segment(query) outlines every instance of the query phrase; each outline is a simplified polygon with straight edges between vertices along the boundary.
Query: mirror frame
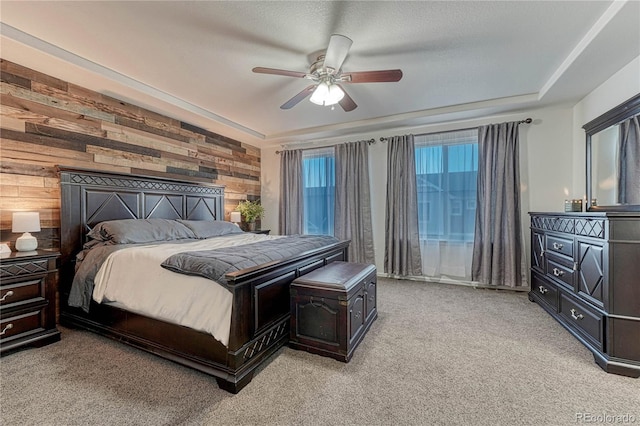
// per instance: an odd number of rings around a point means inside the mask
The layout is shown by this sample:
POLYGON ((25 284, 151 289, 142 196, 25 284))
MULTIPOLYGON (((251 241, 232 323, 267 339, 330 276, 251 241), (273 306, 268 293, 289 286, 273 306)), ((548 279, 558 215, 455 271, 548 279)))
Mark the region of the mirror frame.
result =
POLYGON ((597 133, 636 115, 640 114, 640 94, 638 94, 584 125, 583 128, 586 133, 586 211, 640 211, 640 205, 623 204, 604 206, 591 206, 592 198, 592 193, 592 135, 597 133))

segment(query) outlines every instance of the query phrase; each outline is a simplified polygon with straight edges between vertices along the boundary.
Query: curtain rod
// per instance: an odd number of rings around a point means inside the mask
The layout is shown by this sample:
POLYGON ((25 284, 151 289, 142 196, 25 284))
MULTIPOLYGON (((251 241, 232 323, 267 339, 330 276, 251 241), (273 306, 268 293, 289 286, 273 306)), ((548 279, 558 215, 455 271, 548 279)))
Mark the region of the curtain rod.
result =
MULTIPOLYGON (((333 144, 335 145, 330 145, 318 147, 308 148, 300 148, 303 150, 318 149, 332 147, 341 144, 333 144)), ((370 145, 376 142, 374 138, 367 140, 363 140, 366 142, 370 145)), ((278 150, 274 153, 279 155, 279 154, 284 151, 278 150)), ((351 143, 349 142, 343 142, 346 143, 351 143)))
MULTIPOLYGON (((477 127, 474 127, 444 131, 435 132, 423 133, 415 135, 416 136, 425 136, 427 135, 438 134, 456 132, 460 131, 473 130, 478 128, 480 126, 475 126, 477 127)), ((526 118, 526 119, 518 121, 517 123, 518 125, 523 124, 529 124, 533 122, 532 118, 526 118)), ((388 141, 389 137, 381 137, 379 141, 384 142, 388 141)))

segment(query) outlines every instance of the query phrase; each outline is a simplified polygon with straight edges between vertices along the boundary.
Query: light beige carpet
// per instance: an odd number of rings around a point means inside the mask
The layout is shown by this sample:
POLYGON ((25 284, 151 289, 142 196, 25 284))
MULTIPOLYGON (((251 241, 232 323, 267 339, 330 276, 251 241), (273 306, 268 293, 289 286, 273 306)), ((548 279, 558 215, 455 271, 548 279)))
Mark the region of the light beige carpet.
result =
POLYGON ((219 390, 213 378, 88 332, 62 328, 62 341, 42 348, 25 350, 2 358, 0 364, 2 425, 431 425, 512 425, 516 424, 551 425, 578 424, 589 416, 630 416, 640 423, 640 380, 604 373, 594 362, 591 353, 535 304, 528 301, 526 294, 429 283, 380 279, 378 298, 379 317, 348 364, 287 348, 281 349, 237 396, 219 390))

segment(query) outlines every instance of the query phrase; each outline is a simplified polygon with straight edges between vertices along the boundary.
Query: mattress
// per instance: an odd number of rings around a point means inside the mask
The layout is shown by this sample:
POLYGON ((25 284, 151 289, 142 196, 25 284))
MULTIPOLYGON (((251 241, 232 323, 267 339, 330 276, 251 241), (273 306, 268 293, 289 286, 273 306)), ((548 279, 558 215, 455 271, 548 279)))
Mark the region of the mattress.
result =
POLYGON ((206 250, 243 245, 280 237, 260 234, 242 233, 188 242, 152 244, 124 248, 111 253, 102 264, 95 275, 92 297, 96 303, 113 303, 120 308, 157 319, 180 325, 211 334, 224 345, 228 345, 231 321, 232 293, 224 286, 203 277, 179 274, 161 267, 161 263, 170 256, 180 252, 206 250))

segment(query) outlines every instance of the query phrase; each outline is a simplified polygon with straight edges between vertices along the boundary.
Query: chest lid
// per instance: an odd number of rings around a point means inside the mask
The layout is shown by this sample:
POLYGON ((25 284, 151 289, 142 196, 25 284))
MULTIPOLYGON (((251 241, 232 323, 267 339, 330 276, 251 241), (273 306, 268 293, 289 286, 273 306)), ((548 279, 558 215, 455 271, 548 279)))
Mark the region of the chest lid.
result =
POLYGON ((297 287, 313 288, 320 289, 337 291, 349 293, 352 288, 354 289, 364 279, 370 274, 375 272, 375 265, 336 261, 302 276, 293 281, 293 285, 297 287))

